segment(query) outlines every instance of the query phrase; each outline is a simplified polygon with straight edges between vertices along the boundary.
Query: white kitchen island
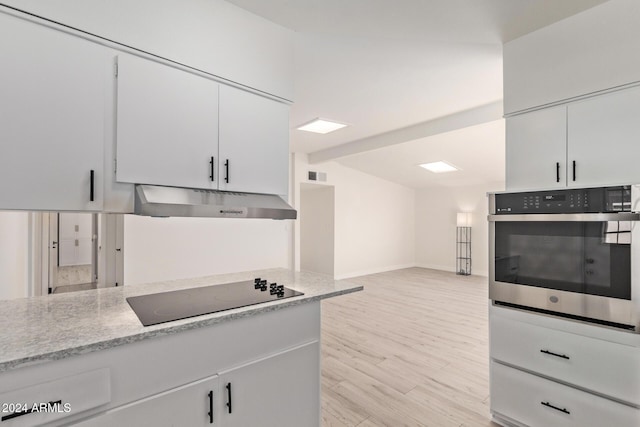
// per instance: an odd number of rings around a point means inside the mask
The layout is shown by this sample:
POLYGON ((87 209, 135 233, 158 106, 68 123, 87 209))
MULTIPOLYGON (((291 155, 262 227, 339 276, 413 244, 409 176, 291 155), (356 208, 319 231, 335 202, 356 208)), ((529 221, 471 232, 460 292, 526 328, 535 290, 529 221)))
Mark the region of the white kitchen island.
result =
POLYGON ((0 313, 3 328, 0 337, 0 417, 4 417, 1 426, 64 425, 93 426, 199 426, 314 426, 320 423, 320 303, 322 299, 362 290, 361 286, 315 274, 276 269, 64 294, 1 302, 0 313), (144 327, 126 301, 126 297, 248 280, 263 277, 305 294, 300 296, 144 327))

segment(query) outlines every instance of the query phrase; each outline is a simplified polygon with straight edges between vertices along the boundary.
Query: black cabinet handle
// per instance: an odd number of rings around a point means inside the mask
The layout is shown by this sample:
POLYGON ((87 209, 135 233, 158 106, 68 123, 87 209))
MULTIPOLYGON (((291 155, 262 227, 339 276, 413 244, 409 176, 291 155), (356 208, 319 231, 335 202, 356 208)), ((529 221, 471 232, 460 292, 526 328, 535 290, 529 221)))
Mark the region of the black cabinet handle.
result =
MULTIPOLYGON (((0 421, 5 421, 29 414, 34 412, 38 412, 39 406, 34 404, 35 408, 31 406, 31 408, 9 414, 1 417, 0 421)), ((48 402, 49 407, 50 406, 59 406, 63 405, 61 400, 56 400, 58 401, 52 401, 48 402)))
POLYGON ((541 402, 542 405, 556 410, 562 412, 566 414, 570 414, 570 410, 569 412, 566 408, 560 408, 553 405, 548 402, 541 402))
POLYGON ((209 391, 208 395, 209 401, 209 410, 208 414, 209 418, 209 423, 212 424, 213 424, 214 420, 213 403, 213 391, 209 391))
POLYGON ((556 162, 556 182, 560 183, 560 163, 558 162, 556 162))
POLYGON ((90 201, 93 202, 94 200, 94 170, 91 170, 90 173, 90 201))
POLYGON ((566 355, 562 354, 558 354, 550 351, 549 350, 541 349, 540 352, 546 354, 561 358, 568 360, 570 360, 570 357, 566 355))
POLYGON ((573 181, 576 181, 576 163, 575 159, 572 163, 573 175, 573 181))
POLYGON ((228 183, 229 183, 229 173, 230 163, 228 158, 225 162, 225 182, 228 183))
POLYGON ((213 156, 210 159, 210 179, 212 182, 215 181, 214 178, 214 160, 215 160, 213 156))
POLYGON ((228 401, 226 405, 228 408, 228 413, 231 414, 232 412, 232 400, 231 383, 227 383, 226 387, 228 396, 228 401))

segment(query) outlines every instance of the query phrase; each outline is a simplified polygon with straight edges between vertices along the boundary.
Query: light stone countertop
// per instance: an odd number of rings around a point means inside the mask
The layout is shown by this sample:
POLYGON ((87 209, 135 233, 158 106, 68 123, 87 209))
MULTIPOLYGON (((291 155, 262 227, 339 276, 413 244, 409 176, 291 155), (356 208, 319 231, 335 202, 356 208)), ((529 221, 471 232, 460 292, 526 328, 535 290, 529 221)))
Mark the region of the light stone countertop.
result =
POLYGON ((362 286, 343 281, 335 281, 328 276, 313 273, 295 272, 283 269, 271 269, 187 279, 58 294, 39 297, 0 301, 0 372, 109 348, 155 337, 207 326, 270 311, 362 290, 362 286), (261 277, 304 293, 300 296, 144 327, 126 301, 126 297, 248 280, 261 277))

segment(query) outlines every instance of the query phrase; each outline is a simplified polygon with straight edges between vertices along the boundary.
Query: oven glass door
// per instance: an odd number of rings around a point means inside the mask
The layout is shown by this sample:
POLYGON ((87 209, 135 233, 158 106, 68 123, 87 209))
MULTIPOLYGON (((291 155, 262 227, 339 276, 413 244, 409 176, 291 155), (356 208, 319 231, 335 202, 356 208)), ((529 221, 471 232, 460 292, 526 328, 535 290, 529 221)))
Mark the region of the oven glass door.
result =
POLYGON ((552 222, 548 221, 501 221, 495 223, 495 254, 494 267, 495 281, 594 295, 631 300, 631 221, 599 221, 595 222, 569 221, 552 222))

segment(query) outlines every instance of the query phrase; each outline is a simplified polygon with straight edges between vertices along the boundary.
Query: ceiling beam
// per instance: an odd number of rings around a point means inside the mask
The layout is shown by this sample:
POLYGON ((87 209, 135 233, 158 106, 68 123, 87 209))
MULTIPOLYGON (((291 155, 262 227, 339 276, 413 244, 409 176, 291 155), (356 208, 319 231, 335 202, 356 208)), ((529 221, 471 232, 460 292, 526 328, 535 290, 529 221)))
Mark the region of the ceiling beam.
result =
POLYGON ((500 100, 477 107, 391 131, 310 153, 308 159, 310 164, 320 163, 355 154, 402 143, 463 128, 500 119, 503 117, 503 102, 500 100))

